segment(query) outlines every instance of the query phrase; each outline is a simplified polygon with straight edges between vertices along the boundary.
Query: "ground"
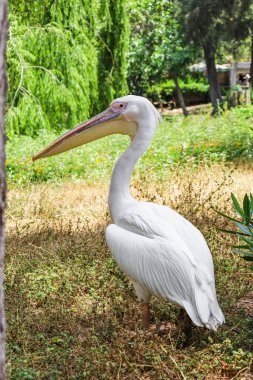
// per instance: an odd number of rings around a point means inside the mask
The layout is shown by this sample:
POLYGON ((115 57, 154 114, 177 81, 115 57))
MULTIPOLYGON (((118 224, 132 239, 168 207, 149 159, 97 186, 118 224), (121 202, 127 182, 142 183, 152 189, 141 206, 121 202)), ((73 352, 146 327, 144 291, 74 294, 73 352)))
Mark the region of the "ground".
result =
POLYGON ((242 161, 226 163, 220 162, 202 162, 197 166, 190 164, 176 166, 165 182, 148 176, 135 176, 132 185, 132 191, 137 198, 167 205, 182 213, 202 231, 209 245, 214 259, 218 299, 226 318, 226 325, 218 330, 217 334, 195 327, 190 343, 184 348, 184 337, 180 327, 179 312, 177 308, 154 298, 152 302, 153 321, 150 330, 143 332, 141 328, 140 312, 131 282, 119 269, 110 254, 106 245, 104 232, 109 220, 107 205, 108 179, 92 184, 80 179, 76 180, 24 184, 11 183, 8 200, 5 280, 6 302, 6 314, 8 323, 7 366, 10 380, 26 379, 126 379, 130 380, 185 379, 250 379, 251 351, 253 341, 252 322, 240 301, 246 297, 252 287, 252 275, 244 262, 232 254, 231 247, 234 238, 219 232, 218 228, 227 226, 227 221, 213 210, 218 209, 231 214, 230 191, 235 192, 240 199, 244 193, 253 191, 253 171, 251 165, 242 161))

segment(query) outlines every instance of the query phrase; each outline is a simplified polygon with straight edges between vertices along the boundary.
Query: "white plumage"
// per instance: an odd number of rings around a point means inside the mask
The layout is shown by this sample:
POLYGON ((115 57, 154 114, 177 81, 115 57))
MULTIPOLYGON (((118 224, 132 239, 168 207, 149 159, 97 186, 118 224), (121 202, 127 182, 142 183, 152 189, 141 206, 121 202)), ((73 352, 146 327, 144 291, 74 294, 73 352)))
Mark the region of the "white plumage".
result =
POLYGON ((195 325, 202 326, 215 330, 219 324, 224 323, 224 318, 216 299, 213 265, 211 255, 203 236, 191 223, 174 211, 167 207, 151 203, 139 202, 127 208, 117 219, 115 223, 107 227, 106 238, 111 252, 121 269, 133 280, 139 302, 148 303, 152 294, 183 307, 195 325))
POLYGON ((120 267, 133 281, 137 297, 141 303, 148 304, 152 294, 183 307, 195 325, 204 326, 215 331, 218 325, 224 323, 224 317, 217 302, 216 296, 213 263, 211 255, 205 240, 199 230, 188 221, 176 212, 165 206, 146 202, 138 202, 132 198, 129 189, 129 185, 131 174, 136 162, 148 146, 160 119, 160 116, 154 107, 147 99, 132 96, 128 96, 115 101, 127 104, 124 114, 126 119, 137 124, 137 131, 130 145, 116 163, 112 176, 109 197, 109 205, 114 223, 107 227, 106 234, 107 242, 111 252, 120 267))
POLYGON ((136 201, 131 195, 129 188, 132 171, 138 159, 145 151, 149 145, 160 119, 160 115, 152 104, 146 98, 129 95, 113 101, 110 108, 65 134, 36 155, 34 159, 51 156, 113 133, 128 134, 131 138, 131 144, 118 160, 114 168, 111 180, 109 196, 109 206, 113 223, 106 228, 106 239, 111 252, 120 267, 133 281, 138 299, 143 305, 143 323, 147 328, 149 317, 149 302, 152 294, 184 308, 195 325, 202 326, 215 330, 224 322, 224 317, 216 299, 214 272, 212 258, 207 245, 200 231, 176 212, 167 207, 151 203, 136 201))

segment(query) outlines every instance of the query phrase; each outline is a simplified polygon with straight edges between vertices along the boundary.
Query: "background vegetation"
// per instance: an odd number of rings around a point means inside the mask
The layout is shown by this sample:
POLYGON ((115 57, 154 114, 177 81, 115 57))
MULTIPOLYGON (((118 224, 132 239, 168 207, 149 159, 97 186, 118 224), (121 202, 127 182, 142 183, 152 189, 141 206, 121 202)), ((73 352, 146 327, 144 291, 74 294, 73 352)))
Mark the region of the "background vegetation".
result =
POLYGON ((119 96, 126 92, 126 50, 128 46, 128 35, 129 31, 125 0, 121 1, 104 0, 98 1, 77 0, 72 4, 62 0, 41 2, 36 0, 31 2, 10 0, 10 36, 8 46, 8 68, 10 89, 8 94, 7 115, 7 133, 9 137, 17 134, 36 135, 40 129, 59 131, 63 128, 69 128, 83 119, 87 118, 109 104, 115 95, 119 96))
MULTIPOLYGON (((208 165, 214 162, 219 162, 235 160, 247 160, 253 158, 253 133, 249 126, 253 116, 253 106, 235 108, 227 112, 222 116, 214 119, 206 113, 190 116, 186 118, 180 115, 166 118, 159 127, 149 149, 137 165, 135 176, 141 176, 148 172, 153 179, 161 181, 166 180, 174 169, 179 165, 183 167, 192 162, 197 167, 202 161, 208 165)), ((16 137, 7 143, 7 173, 10 186, 17 184, 25 185, 30 182, 53 181, 63 178, 83 178, 89 183, 108 180, 117 157, 125 150, 129 143, 129 138, 115 135, 91 143, 85 146, 45 160, 38 161, 32 165, 31 156, 50 141, 58 136, 51 132, 42 131, 36 138, 22 137, 22 145, 20 138, 16 137)))
POLYGON ((205 102, 209 100, 208 90, 210 92, 214 110, 217 111, 217 100, 222 104, 221 91, 215 77, 215 60, 220 59, 227 61, 243 58, 250 59, 251 50, 250 43, 251 27, 253 16, 251 0, 234 2, 233 7, 225 2, 219 5, 210 0, 205 3, 196 1, 134 0, 130 2, 106 0, 75 0, 72 5, 64 0, 48 0, 43 2, 36 0, 31 2, 10 0, 8 59, 9 88, 6 117, 8 138, 12 138, 15 134, 34 136, 43 129, 59 132, 63 129, 69 128, 104 108, 115 98, 129 92, 147 96, 159 103, 165 102, 179 105, 187 116, 184 99, 186 96, 186 103, 205 102), (208 68, 208 81, 190 78, 189 65, 204 57, 208 68), (205 45, 210 51, 210 58, 205 51, 205 45))

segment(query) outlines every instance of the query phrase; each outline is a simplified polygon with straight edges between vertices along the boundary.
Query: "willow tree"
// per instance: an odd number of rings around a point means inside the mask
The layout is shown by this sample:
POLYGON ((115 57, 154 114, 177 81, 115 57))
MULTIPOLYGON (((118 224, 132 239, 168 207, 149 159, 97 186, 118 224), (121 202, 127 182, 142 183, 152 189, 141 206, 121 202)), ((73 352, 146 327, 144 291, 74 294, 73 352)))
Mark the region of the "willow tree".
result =
POLYGON ((100 11, 102 23, 102 27, 100 28, 99 41, 100 45, 99 54, 99 63, 98 67, 100 88, 99 95, 100 103, 103 109, 110 99, 110 101, 116 96, 121 96, 125 94, 127 90, 126 54, 128 49, 129 39, 129 20, 127 10, 127 1, 125 0, 118 1, 110 0, 101 0, 101 9, 100 11))
POLYGON ((5 145, 4 122, 4 112, 7 86, 6 69, 6 50, 7 28, 7 0, 1 0, 0 5, 0 380, 5 380, 5 326, 4 307, 3 284, 3 270, 4 248, 4 216, 6 192, 5 169, 5 145))
POLYGON ((11 88, 8 98, 7 124, 9 136, 13 133, 23 133, 33 135, 41 128, 58 130, 70 127, 103 108, 104 103, 108 104, 114 96, 121 95, 126 92, 126 53, 128 37, 128 21, 126 9, 126 1, 114 0, 74 0, 70 2, 63 0, 47 0, 43 2, 36 0, 29 2, 22 0, 10 0, 10 31, 8 61, 8 68, 11 88))

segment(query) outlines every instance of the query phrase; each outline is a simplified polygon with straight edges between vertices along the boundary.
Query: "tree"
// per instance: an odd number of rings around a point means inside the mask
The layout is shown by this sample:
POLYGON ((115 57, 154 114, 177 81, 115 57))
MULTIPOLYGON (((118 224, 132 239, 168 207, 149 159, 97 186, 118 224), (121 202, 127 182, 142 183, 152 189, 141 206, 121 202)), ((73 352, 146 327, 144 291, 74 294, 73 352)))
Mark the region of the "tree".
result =
POLYGON ((225 21, 226 25, 226 33, 225 37, 226 41, 230 42, 230 49, 229 49, 232 53, 234 58, 237 59, 241 51, 241 47, 245 41, 250 40, 251 42, 251 65, 250 69, 251 85, 252 87, 253 73, 253 0, 237 0, 232 12, 227 12, 225 21))
POLYGON ((99 91, 99 102, 102 109, 108 106, 108 103, 112 101, 115 97, 119 97, 124 95, 128 92, 127 79, 127 73, 126 66, 127 64, 126 55, 129 43, 129 19, 127 11, 127 0, 103 0, 102 3, 105 3, 103 8, 107 8, 108 12, 104 14, 102 27, 99 32, 100 42, 100 46, 98 58, 98 79, 101 84, 99 91))
POLYGON ((217 113, 218 107, 222 105, 222 100, 221 93, 216 71, 215 60, 217 50, 220 41, 224 33, 224 29, 223 18, 225 10, 225 1, 215 0, 207 0, 203 1, 199 0, 178 0, 179 10, 179 17, 181 21, 182 30, 184 34, 186 41, 190 41, 203 49, 207 70, 208 80, 210 88, 210 96, 213 108, 213 113, 217 113))
POLYGON ((178 80, 186 75, 189 64, 192 63, 196 56, 196 50, 192 45, 183 43, 178 20, 176 16, 176 5, 174 1, 162 0, 158 2, 155 0, 141 0, 140 2, 132 1, 131 6, 130 20, 131 24, 131 39, 128 63, 128 81, 130 90, 137 94, 143 95, 148 87, 153 84, 170 78, 174 80, 177 95, 179 103, 185 115, 188 115, 178 80))
POLYGON ((5 380, 5 325, 4 306, 3 283, 3 270, 4 248, 4 216, 6 193, 5 168, 5 146, 4 123, 4 112, 7 86, 6 65, 6 51, 7 29, 7 0, 1 0, 0 5, 0 380, 5 380))
POLYGON ((35 0, 31 1, 23 0, 11 0, 9 13, 10 33, 8 44, 8 69, 9 85, 7 112, 6 116, 8 136, 15 134, 25 134, 33 136, 41 129, 61 130, 65 128, 69 128, 103 109, 115 97, 127 93, 126 70, 126 52, 128 45, 128 15, 126 11, 126 0, 76 0, 68 2, 64 0, 35 0))
POLYGON ((213 114, 217 113, 219 106, 222 106, 222 100, 220 88, 217 76, 215 62, 218 50, 222 44, 230 45, 232 50, 240 43, 243 38, 248 36, 250 28, 252 33, 252 0, 203 0, 177 0, 179 7, 179 17, 181 21, 182 31, 186 40, 192 42, 203 49, 204 56, 206 64, 208 77, 210 88, 210 95, 213 108, 213 114))

